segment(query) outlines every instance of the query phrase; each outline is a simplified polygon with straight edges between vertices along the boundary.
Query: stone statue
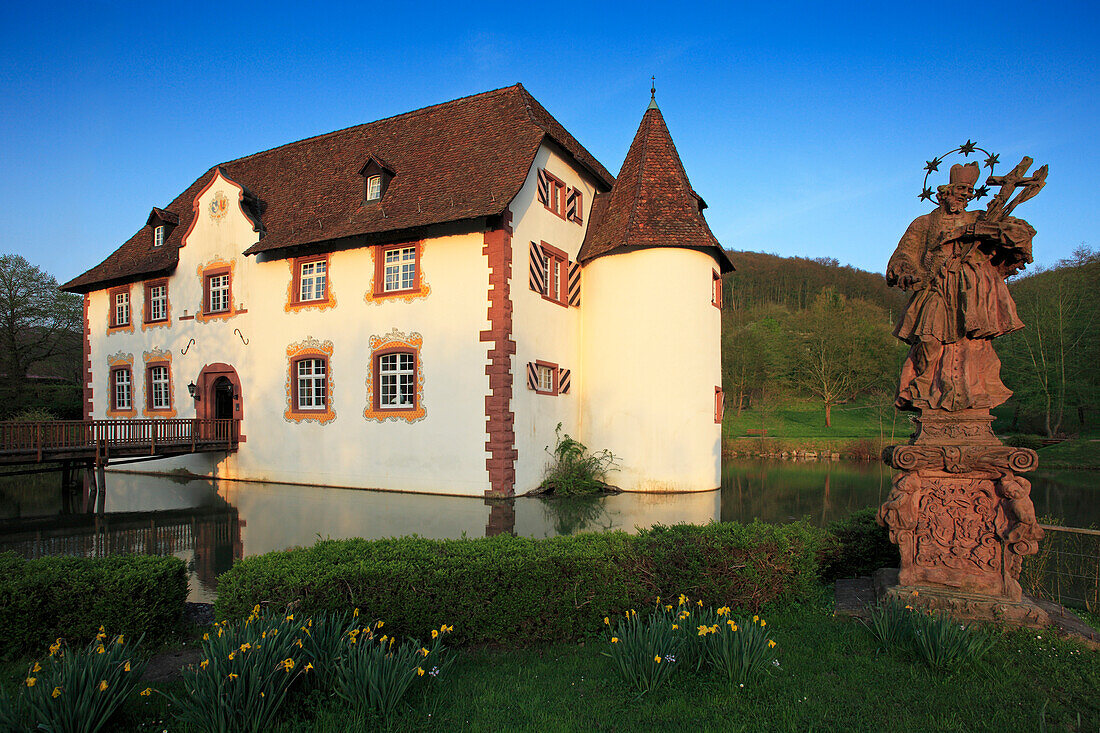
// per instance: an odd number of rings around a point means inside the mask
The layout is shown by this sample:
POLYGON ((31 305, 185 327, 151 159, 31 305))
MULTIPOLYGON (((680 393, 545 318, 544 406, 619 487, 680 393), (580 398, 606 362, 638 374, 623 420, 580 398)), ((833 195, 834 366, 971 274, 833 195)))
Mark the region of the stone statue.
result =
POLYGON ((977 163, 951 166, 949 183, 938 188, 938 209, 911 222, 889 263, 886 276, 888 284, 914 291, 894 334, 912 346, 903 368, 896 404, 901 409, 941 409, 952 411, 973 408, 990 408, 1001 404, 1012 395, 1000 380, 1000 362, 992 348, 990 339, 1023 328, 1004 280, 1032 261, 1031 246, 1035 230, 1025 221, 1006 216, 992 218, 966 209, 981 171, 977 163))
MULTIPOLYGON (((890 529, 890 539, 899 546, 901 564, 895 585, 884 590, 885 595, 905 599, 918 598, 926 607, 946 609, 963 616, 1041 626, 1047 621, 1046 612, 1023 596, 1018 580, 1024 556, 1035 553, 1042 535, 1029 496, 1031 483, 1017 474, 1035 469, 1038 456, 1031 450, 1005 446, 993 435, 991 410, 1013 394, 1000 380, 1000 362, 992 347, 992 339, 1024 327, 1004 280, 1032 261, 1033 228, 1025 221, 1008 216, 1017 205, 1034 196, 1045 185, 1046 165, 1027 177, 1032 161, 1026 157, 1008 175, 990 177, 975 191, 981 169, 976 162, 951 166, 948 183, 938 187, 937 208, 911 222, 888 265, 887 283, 913 292, 894 334, 911 346, 901 374, 896 403, 900 409, 915 410, 917 430, 907 445, 886 447, 883 460, 898 472, 890 495, 879 511, 878 522, 890 529), (1001 186, 984 211, 967 211, 967 203, 988 193, 988 185, 1001 186)), ((979 147, 969 141, 955 150, 967 156, 979 147)), ((935 158, 925 166, 929 174, 937 170, 942 158, 935 158)), ((989 169, 997 163, 997 156, 984 151, 989 169)), ((933 198, 926 184, 921 199, 933 198)))

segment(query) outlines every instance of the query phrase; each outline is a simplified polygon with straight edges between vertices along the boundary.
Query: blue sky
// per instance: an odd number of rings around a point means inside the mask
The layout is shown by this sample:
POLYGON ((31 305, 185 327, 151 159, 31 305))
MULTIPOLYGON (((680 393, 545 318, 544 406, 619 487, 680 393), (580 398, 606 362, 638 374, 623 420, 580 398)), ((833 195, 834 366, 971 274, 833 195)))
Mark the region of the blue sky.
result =
POLYGON ((211 165, 285 143, 520 81, 613 173, 617 172, 648 102, 650 74, 657 76, 657 97, 694 187, 708 202, 707 218, 719 240, 729 248, 829 258, 880 272, 909 221, 930 208, 918 200, 925 161, 971 139, 1000 156, 1002 173, 1026 154, 1051 167, 1046 189, 1015 212, 1036 226, 1035 260, 1051 265, 1083 242, 1100 249, 1094 230, 1100 151, 1100 10, 1093 4, 921 4, 911 11, 896 3, 807 5, 569 4, 418 4, 358 3, 313 9, 302 3, 168 5, 89 2, 71 5, 7 3, 0 13, 0 220, 0 253, 16 251, 64 281, 95 265, 143 225, 150 208, 168 203, 211 165))

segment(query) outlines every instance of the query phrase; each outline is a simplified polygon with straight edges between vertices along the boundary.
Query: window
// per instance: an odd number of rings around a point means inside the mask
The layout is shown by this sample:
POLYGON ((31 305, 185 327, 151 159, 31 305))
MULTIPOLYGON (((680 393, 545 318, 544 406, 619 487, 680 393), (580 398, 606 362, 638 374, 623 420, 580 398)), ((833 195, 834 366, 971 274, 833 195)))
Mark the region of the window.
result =
POLYGON ((722 308, 722 300, 723 296, 722 285, 722 279, 720 273, 716 270, 712 270, 712 304, 716 307, 720 309, 722 308))
POLYGON ((715 390, 715 424, 722 424, 724 413, 724 393, 722 387, 716 385, 715 390))
POLYGON ((130 294, 128 289, 119 291, 112 291, 112 302, 111 327, 116 328, 130 325, 130 294))
POLYGON ((155 247, 163 246, 166 234, 164 225, 157 225, 154 230, 154 234, 153 243, 155 247))
POLYGON ((301 411, 312 410, 325 410, 327 406, 328 393, 327 384, 327 360, 322 358, 307 358, 294 361, 294 368, 296 383, 296 408, 301 411))
POLYGON ((570 370, 561 368, 557 364, 540 361, 528 362, 527 369, 528 388, 539 394, 555 395, 568 393, 570 388, 570 370))
POLYGON ((382 194, 382 175, 372 175, 367 178, 366 185, 366 200, 371 201, 380 199, 382 194))
POLYGON ((379 391, 379 408, 384 409, 414 409, 416 392, 415 354, 410 352, 397 352, 377 356, 377 367, 379 391))
POLYGON ((111 409, 115 411, 127 411, 131 409, 132 405, 132 385, 131 372, 129 368, 117 368, 112 371, 112 382, 111 409))
POLYGON ((168 319, 167 281, 145 283, 145 323, 162 322, 168 319))
POLYGON ((155 411, 171 410, 171 401, 169 369, 166 365, 153 365, 148 368, 148 399, 149 409, 155 411))
POLYGON ((230 272, 208 275, 205 282, 206 292, 205 304, 207 313, 227 312, 230 308, 230 272))
POLYGON ((300 302, 325 300, 326 294, 327 261, 323 260, 300 263, 298 296, 300 302))
POLYGON ((580 224, 583 222, 583 195, 580 189, 576 188, 569 188, 566 193, 565 218, 570 221, 580 224))
POLYGON ((563 306, 569 306, 568 257, 565 252, 543 242, 538 253, 545 276, 545 290, 542 297, 563 306))
POLYGON ((554 369, 548 366, 539 364, 541 365, 536 365, 537 375, 537 391, 544 392, 553 392, 555 380, 554 377, 554 369))
POLYGON ((539 202, 552 212, 561 217, 565 218, 565 195, 566 187, 564 183, 543 169, 539 169, 537 176, 537 194, 539 202))
POLYGON ((384 292, 391 292, 415 289, 417 281, 417 246, 410 246, 401 248, 384 250, 384 292))

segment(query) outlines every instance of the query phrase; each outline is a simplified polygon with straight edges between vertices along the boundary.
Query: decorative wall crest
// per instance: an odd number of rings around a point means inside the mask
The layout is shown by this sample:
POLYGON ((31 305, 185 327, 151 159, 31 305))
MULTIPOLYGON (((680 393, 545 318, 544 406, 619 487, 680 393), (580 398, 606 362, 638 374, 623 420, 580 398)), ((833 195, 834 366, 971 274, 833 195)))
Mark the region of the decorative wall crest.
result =
POLYGON ((212 220, 219 221, 224 218, 228 211, 229 205, 229 201, 224 192, 219 190, 214 193, 211 201, 209 205, 209 214, 212 220))

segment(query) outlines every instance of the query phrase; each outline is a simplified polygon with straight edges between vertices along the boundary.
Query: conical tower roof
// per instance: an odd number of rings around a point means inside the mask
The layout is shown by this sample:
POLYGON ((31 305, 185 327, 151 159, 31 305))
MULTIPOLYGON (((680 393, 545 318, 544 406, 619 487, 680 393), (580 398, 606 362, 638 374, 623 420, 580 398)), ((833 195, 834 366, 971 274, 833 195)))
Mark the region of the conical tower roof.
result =
POLYGON ((716 259, 722 272, 732 271, 734 267, 701 214, 706 202, 692 189, 661 112, 654 101, 644 115, 615 183, 609 193, 596 195, 587 234, 579 253, 580 262, 586 262, 598 257, 642 248, 671 247, 698 249, 709 253, 716 259))

